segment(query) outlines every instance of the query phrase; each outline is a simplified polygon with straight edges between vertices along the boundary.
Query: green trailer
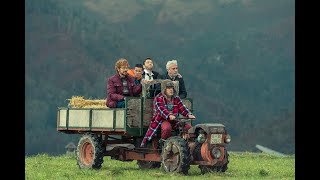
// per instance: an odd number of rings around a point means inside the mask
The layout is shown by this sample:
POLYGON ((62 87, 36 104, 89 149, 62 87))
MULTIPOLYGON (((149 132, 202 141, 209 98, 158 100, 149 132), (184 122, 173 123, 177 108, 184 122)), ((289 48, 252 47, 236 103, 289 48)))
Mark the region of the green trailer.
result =
MULTIPOLYGON (((88 132, 94 132, 94 133, 107 135, 108 134, 115 134, 123 136, 144 136, 148 128, 150 119, 152 118, 152 106, 153 100, 152 98, 134 97, 127 97, 125 100, 125 108, 77 108, 59 107, 57 117, 57 129, 58 131, 70 134, 80 134, 88 132)), ((193 110, 191 98, 187 98, 182 100, 185 105, 192 111, 193 110)))

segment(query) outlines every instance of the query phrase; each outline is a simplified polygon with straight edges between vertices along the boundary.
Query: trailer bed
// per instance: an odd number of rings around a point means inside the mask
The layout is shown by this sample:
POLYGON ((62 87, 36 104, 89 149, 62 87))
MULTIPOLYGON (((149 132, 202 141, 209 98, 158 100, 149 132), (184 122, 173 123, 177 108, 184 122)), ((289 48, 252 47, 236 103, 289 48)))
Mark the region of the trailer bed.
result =
MULTIPOLYGON (((145 134, 149 125, 149 122, 152 116, 152 108, 153 98, 130 97, 125 100, 126 108, 81 108, 59 107, 57 111, 57 131, 69 134, 81 134, 87 132, 95 132, 99 134, 107 134, 127 136, 141 136, 145 134)), ((183 100, 184 104, 192 111, 192 101, 189 97, 183 100)))

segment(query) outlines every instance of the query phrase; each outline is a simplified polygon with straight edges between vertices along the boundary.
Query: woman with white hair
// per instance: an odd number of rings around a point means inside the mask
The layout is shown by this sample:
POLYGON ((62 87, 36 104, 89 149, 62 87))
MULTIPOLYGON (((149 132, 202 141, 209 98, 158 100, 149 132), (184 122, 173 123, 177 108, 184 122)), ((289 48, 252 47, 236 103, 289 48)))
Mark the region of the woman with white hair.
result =
POLYGON ((173 81, 179 81, 179 97, 181 98, 185 98, 187 97, 187 93, 184 82, 183 78, 178 72, 178 65, 177 60, 171 60, 166 63, 167 74, 164 75, 164 79, 169 79, 173 81))

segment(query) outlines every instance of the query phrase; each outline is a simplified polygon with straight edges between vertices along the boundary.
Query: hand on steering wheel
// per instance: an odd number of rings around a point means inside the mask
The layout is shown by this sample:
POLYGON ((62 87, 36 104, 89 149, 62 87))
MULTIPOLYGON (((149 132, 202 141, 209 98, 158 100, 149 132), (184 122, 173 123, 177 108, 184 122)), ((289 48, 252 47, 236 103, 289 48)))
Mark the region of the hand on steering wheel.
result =
POLYGON ((169 119, 171 120, 175 120, 177 118, 173 115, 169 115, 169 119))

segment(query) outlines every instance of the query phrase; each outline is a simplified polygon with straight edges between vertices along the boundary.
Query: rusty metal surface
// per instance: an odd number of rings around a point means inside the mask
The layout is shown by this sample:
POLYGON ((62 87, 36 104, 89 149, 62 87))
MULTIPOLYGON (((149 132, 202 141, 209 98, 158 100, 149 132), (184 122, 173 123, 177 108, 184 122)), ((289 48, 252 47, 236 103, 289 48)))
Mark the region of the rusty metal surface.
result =
POLYGON ((207 142, 206 140, 206 142, 202 144, 201 149, 201 156, 204 161, 213 161, 213 159, 210 154, 209 145, 207 142))
MULTIPOLYGON (((110 151, 106 151, 105 156, 109 156, 113 157, 113 159, 121 160, 122 161, 139 160, 148 161, 161 162, 161 156, 160 152, 156 149, 140 148, 133 148, 133 145, 128 148, 124 147, 126 145, 120 146, 116 146, 116 145, 111 148, 110 147, 110 151)), ((218 159, 212 158, 210 154, 210 151, 208 150, 206 145, 205 145, 200 149, 203 151, 204 155, 204 160, 202 161, 191 161, 192 166, 193 165, 211 165, 209 166, 217 165, 221 165, 227 163, 227 161, 224 157, 224 147, 218 147, 221 149, 222 153, 220 158, 218 159)), ((189 146, 193 146, 192 144, 189 146)))
POLYGON ((206 142, 202 144, 201 149, 201 155, 204 161, 210 161, 210 162, 214 160, 215 158, 211 156, 211 152, 210 154, 211 149, 213 149, 213 147, 218 147, 221 151, 222 152, 221 156, 218 160, 218 161, 222 161, 224 157, 225 150, 223 146, 215 146, 211 145, 208 143, 210 140, 208 138, 206 142))
POLYGON ((142 153, 133 152, 129 151, 126 151, 126 157, 127 159, 138 160, 153 161, 157 162, 161 162, 161 160, 160 153, 150 153, 142 155, 144 154, 142 153))
MULTIPOLYGON (((121 140, 114 140, 107 143, 110 148, 105 150, 107 150, 104 155, 106 156, 110 156, 114 159, 124 161, 138 160, 147 161, 161 162, 161 154, 158 148, 158 145, 156 141, 152 141, 149 148, 135 148, 132 144, 115 144, 117 141, 117 143, 121 143, 121 140)), ((193 165, 211 165, 209 166, 218 165, 222 165, 226 163, 227 163, 227 159, 224 158, 225 150, 226 149, 222 146, 211 145, 208 143, 203 143, 201 147, 201 151, 200 152, 203 160, 198 160, 194 161, 192 158, 191 163, 193 165), (218 147, 221 151, 221 157, 218 159, 212 157, 210 151, 213 147, 218 147)), ((192 155, 195 148, 195 142, 189 142, 188 147, 189 145, 191 153, 192 155)))
POLYGON ((123 147, 128 149, 131 150, 135 148, 136 147, 132 144, 126 143, 128 144, 109 144, 111 143, 107 144, 106 149, 106 151, 109 151, 115 148, 116 147, 123 147))
POLYGON ((80 151, 80 159, 83 164, 87 166, 91 163, 92 163, 93 159, 92 153, 93 155, 94 151, 94 148, 90 142, 86 142, 81 146, 80 151))
POLYGON ((204 124, 198 124, 188 130, 189 133, 194 133, 197 128, 200 128, 204 130, 207 134, 218 133, 225 133, 225 126, 223 124, 217 123, 208 123, 204 124))
POLYGON ((123 147, 115 147, 110 151, 106 151, 104 155, 105 156, 111 156, 113 159, 122 160, 120 161, 136 160, 152 161, 157 162, 161 162, 161 158, 160 154, 157 150, 151 151, 147 149, 138 149, 130 150, 123 147))

